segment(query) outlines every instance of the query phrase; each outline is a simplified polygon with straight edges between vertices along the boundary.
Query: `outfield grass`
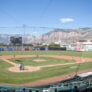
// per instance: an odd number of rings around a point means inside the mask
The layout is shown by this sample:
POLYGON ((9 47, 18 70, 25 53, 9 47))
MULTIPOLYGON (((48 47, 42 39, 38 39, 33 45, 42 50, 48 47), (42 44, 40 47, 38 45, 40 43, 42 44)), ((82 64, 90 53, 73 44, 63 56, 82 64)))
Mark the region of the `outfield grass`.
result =
MULTIPOLYGON (((58 66, 52 67, 44 68, 41 70, 36 72, 24 73, 17 73, 9 72, 7 69, 7 67, 10 67, 11 65, 7 63, 0 60, 0 83, 7 83, 18 84, 22 83, 29 82, 41 79, 43 79, 47 78, 61 75, 66 74, 73 73, 71 72, 76 72, 77 68, 76 70, 76 66, 78 66, 79 64, 68 65, 64 66, 58 66)), ((91 63, 92 65, 91 61, 90 63, 86 63, 80 64, 80 67, 79 70, 83 70, 91 68, 91 63)))
POLYGON ((42 55, 62 55, 75 56, 84 57, 88 57, 92 58, 92 52, 82 52, 68 51, 37 51, 39 52, 33 51, 0 51, 0 55, 31 55, 39 53, 37 54, 42 55))
POLYGON ((21 62, 17 62, 20 61, 22 62, 20 63, 23 63, 25 65, 38 66, 49 65, 56 64, 69 63, 74 62, 74 60, 71 60, 61 59, 49 57, 33 57, 29 58, 16 58, 18 59, 14 58, 10 59, 12 61, 18 64, 19 63, 21 62), (39 59, 44 60, 45 60, 47 61, 37 62, 33 60, 36 60, 37 59, 41 60, 39 59))

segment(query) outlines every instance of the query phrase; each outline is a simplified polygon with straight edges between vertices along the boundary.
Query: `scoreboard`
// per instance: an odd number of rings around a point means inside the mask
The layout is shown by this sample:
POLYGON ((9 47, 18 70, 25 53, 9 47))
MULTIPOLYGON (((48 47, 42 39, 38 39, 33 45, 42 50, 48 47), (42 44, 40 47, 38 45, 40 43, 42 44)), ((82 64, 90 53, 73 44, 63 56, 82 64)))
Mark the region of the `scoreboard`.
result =
POLYGON ((21 45, 22 43, 22 37, 17 37, 14 36, 10 37, 10 43, 14 45, 21 45))

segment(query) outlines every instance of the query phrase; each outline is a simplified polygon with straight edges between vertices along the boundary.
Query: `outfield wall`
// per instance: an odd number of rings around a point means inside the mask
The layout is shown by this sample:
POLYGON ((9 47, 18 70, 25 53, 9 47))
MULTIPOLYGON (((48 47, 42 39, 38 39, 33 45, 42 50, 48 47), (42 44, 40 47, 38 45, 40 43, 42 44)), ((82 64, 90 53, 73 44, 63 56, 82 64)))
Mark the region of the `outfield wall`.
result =
POLYGON ((48 49, 47 50, 44 48, 46 47, 38 47, 26 46, 0 46, 0 51, 25 51, 38 50, 44 50, 48 51, 49 50, 64 50, 65 52, 66 48, 67 47, 48 47, 48 49))

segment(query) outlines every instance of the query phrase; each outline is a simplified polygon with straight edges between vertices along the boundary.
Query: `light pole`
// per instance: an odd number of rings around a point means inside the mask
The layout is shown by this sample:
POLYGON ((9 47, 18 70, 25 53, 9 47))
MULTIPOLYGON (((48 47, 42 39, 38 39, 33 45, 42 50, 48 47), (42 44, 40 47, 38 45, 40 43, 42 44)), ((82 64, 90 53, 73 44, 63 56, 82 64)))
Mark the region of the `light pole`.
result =
POLYGON ((22 27, 23 29, 23 33, 22 44, 22 52, 24 49, 25 39, 25 35, 26 25, 24 23, 22 27))
MULTIPOLYGON (((38 38, 36 38, 34 44, 35 49, 36 57, 39 57, 39 52, 38 54, 39 48, 39 43, 37 39, 38 38)), ((38 32, 35 31, 36 27, 33 27, 33 32, 34 30, 33 35, 36 37, 38 35, 38 32)))

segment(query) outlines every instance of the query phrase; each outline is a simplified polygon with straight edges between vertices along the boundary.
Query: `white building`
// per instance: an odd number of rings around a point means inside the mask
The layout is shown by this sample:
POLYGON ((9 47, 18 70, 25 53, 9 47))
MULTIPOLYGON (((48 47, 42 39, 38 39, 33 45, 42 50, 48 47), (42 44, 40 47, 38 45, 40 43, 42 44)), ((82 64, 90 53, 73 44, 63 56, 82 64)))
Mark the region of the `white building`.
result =
POLYGON ((92 51, 92 40, 79 40, 76 44, 76 50, 83 51, 92 51))

